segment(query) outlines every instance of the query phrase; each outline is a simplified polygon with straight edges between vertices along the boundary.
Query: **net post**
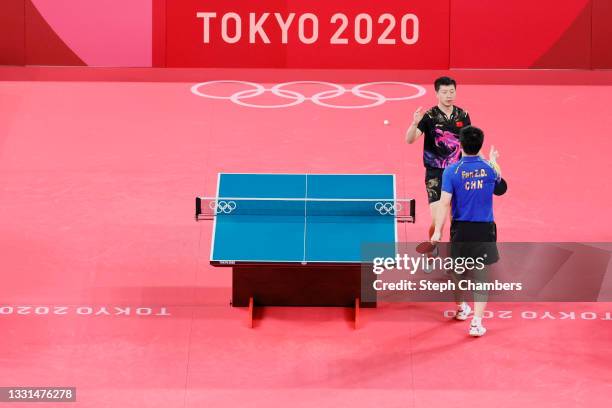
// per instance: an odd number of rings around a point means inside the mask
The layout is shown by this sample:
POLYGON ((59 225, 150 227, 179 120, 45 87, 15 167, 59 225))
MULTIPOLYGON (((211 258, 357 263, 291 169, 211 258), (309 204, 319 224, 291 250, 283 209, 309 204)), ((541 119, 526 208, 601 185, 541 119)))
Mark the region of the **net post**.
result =
POLYGON ((201 213, 201 199, 200 197, 196 197, 195 214, 195 220, 198 221, 199 216, 201 213))

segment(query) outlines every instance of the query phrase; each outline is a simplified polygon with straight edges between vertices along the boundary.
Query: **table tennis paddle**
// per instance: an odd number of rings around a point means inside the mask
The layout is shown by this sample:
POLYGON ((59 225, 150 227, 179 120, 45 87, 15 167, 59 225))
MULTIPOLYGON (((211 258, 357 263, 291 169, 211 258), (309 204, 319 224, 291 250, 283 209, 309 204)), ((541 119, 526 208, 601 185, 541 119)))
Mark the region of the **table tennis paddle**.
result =
POLYGON ((416 249, 417 253, 424 254, 431 254, 437 249, 437 245, 429 241, 425 241, 420 243, 416 246, 416 249))
POLYGON ((494 195, 500 196, 505 194, 507 190, 507 182, 504 180, 506 179, 501 178, 500 182, 495 185, 494 191, 494 195))

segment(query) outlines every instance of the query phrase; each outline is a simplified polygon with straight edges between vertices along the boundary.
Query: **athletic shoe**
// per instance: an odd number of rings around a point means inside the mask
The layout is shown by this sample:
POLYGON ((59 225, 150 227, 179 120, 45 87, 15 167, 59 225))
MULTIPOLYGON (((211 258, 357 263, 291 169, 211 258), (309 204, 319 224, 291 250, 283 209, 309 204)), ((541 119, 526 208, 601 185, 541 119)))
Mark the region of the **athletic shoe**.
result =
POLYGON ((472 311, 471 307, 466 303, 463 303, 463 307, 456 311, 455 319, 463 321, 467 320, 472 311))
POLYGON ((427 262, 427 260, 431 257, 427 257, 423 259, 426 261, 425 264, 422 267, 422 271, 427 274, 433 273, 434 269, 433 267, 429 267, 429 262, 427 262))
POLYGON ((479 337, 483 336, 486 332, 487 330, 481 325, 483 324, 476 324, 472 323, 470 327, 469 334, 470 336, 475 337, 479 337))

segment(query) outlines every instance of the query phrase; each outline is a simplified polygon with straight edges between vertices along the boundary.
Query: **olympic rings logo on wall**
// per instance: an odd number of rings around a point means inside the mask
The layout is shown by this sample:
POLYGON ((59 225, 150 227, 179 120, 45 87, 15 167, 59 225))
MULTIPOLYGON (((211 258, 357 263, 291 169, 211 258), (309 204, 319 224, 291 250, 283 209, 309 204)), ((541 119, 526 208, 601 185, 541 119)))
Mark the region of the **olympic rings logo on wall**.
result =
POLYGON ((424 95, 427 91, 422 86, 405 82, 397 82, 389 81, 364 83, 356 85, 348 89, 341 85, 322 81, 295 81, 276 84, 269 88, 261 84, 247 81, 227 80, 216 80, 196 84, 191 87, 191 93, 204 98, 220 100, 228 100, 240 106, 255 108, 284 108, 298 105, 308 101, 323 107, 342 109, 359 109, 376 107, 391 101, 399 101, 415 99, 424 95), (249 88, 228 95, 215 95, 204 92, 205 88, 218 84, 239 84, 249 88), (387 96, 375 91, 364 89, 375 85, 390 85, 408 88, 411 92, 404 96, 387 96), (296 84, 315 84, 327 86, 331 88, 308 96, 294 90, 283 89, 296 84), (257 104, 246 102, 250 99, 267 93, 289 101, 281 104, 257 104), (346 94, 350 94, 367 102, 356 105, 341 105, 327 102, 346 94))

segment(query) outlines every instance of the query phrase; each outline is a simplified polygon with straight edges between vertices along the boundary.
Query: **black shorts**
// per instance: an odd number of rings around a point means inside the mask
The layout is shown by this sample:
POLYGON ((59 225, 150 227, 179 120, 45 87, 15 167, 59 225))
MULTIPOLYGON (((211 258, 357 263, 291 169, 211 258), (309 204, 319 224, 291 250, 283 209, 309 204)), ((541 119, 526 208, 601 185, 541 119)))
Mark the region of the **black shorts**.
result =
POLYGON ((493 264, 499 260, 499 255, 496 243, 497 237, 496 224, 493 222, 477 222, 457 221, 453 220, 451 224, 450 234, 451 240, 451 256, 454 257, 484 258, 483 263, 486 265, 493 264))
POLYGON ((426 167, 425 176, 425 181, 426 189, 428 197, 428 201, 430 204, 439 200, 441 196, 442 177, 444 169, 438 168, 426 167))

